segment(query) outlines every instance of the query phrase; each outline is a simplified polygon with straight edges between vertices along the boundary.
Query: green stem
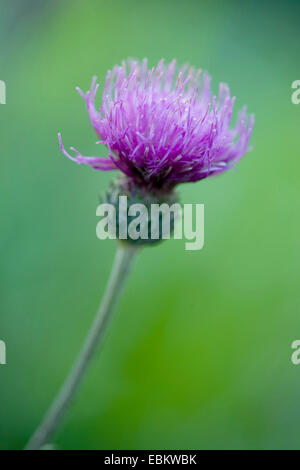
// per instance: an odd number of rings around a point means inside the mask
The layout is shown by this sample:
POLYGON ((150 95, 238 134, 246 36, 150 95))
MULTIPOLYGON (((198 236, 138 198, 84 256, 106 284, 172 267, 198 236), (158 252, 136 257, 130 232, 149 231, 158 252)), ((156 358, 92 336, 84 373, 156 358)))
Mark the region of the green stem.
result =
POLYGON ((71 403, 96 350, 102 343, 108 324, 122 290, 135 254, 137 252, 137 248, 125 242, 120 242, 117 251, 112 271, 100 307, 80 352, 72 368, 63 385, 44 418, 44 419, 31 438, 25 449, 30 450, 37 450, 49 442, 63 419, 71 403))

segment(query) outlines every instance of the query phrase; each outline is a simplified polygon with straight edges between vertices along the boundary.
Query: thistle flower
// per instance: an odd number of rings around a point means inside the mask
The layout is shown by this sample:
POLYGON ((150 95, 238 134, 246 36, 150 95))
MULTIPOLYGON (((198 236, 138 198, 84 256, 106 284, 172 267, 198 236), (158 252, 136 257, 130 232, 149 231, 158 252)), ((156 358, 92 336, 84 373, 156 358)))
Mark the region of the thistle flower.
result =
POLYGON ((107 73, 102 100, 102 105, 98 111, 95 105, 95 98, 98 87, 96 76, 93 78, 90 90, 84 93, 78 88, 76 89, 85 100, 91 123, 100 139, 99 143, 105 144, 109 150, 109 157, 86 157, 71 146, 76 156, 72 156, 64 150, 59 133, 59 142, 61 149, 66 156, 79 164, 88 165, 95 169, 106 171, 118 169, 125 174, 131 183, 147 190, 172 190, 178 183, 193 182, 221 173, 231 168, 249 149, 248 144, 254 121, 254 116, 247 116, 245 106, 239 114, 235 126, 231 127, 231 120, 234 101, 226 84, 221 83, 219 87, 219 97, 213 96, 210 86, 211 79, 208 75, 185 65, 176 73, 176 60, 167 65, 161 59, 156 68, 148 69, 147 58, 140 63, 130 59, 107 73))
MULTIPOLYGON (((133 204, 142 202, 146 209, 164 202, 177 206, 174 188, 179 183, 196 181, 227 171, 246 153, 254 121, 253 116, 247 117, 245 107, 240 113, 235 126, 230 126, 234 101, 226 84, 220 84, 218 98, 212 95, 209 76, 186 66, 182 67, 176 76, 176 61, 166 65, 162 59, 155 68, 148 70, 147 59, 140 64, 132 60, 123 63, 107 73, 101 108, 96 110, 95 98, 98 87, 95 77, 87 94, 78 89, 86 103, 91 123, 100 139, 109 148, 109 157, 86 157, 73 147, 74 157, 64 150, 59 133, 59 144, 64 154, 73 161, 104 171, 119 169, 125 175, 113 184, 107 193, 106 199, 116 210, 116 222, 115 237, 123 241, 129 231, 129 217, 133 204), (130 196, 124 218, 117 206, 121 195, 130 196)), ((26 449, 40 449, 49 443, 71 403, 95 352, 103 340, 106 328, 120 294, 139 245, 159 242, 163 237, 163 214, 155 221, 152 211, 146 222, 144 232, 152 237, 129 237, 126 242, 119 243, 115 261, 101 305, 77 359, 49 410, 27 445, 26 449), (152 238, 153 227, 157 236, 152 238)), ((175 212, 171 218, 166 218, 172 231, 175 225, 175 212)), ((138 224, 142 230, 139 218, 138 224)))

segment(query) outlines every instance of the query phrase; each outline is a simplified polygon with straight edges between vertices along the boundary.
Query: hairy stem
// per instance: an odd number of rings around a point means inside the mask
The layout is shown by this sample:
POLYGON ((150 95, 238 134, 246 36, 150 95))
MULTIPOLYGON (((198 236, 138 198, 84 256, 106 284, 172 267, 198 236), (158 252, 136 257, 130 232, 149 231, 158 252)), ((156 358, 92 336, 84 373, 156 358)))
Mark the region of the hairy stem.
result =
POLYGON ((125 281, 137 250, 137 248, 125 242, 121 242, 119 245, 109 280, 100 307, 80 352, 72 368, 63 385, 44 418, 42 422, 33 435, 25 448, 28 450, 37 450, 49 442, 52 437, 59 426, 72 402, 76 392, 93 357, 96 350, 102 342, 110 319, 122 290, 125 281))

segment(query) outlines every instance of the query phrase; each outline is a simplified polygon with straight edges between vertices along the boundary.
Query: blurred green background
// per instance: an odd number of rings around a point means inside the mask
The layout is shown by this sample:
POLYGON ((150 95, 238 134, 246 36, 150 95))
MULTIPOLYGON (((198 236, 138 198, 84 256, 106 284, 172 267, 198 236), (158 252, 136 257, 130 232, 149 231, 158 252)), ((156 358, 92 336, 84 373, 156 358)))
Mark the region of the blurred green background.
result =
POLYGON ((291 342, 300 338, 299 302, 299 242, 300 230, 299 141, 300 107, 291 103, 291 82, 300 78, 299 57, 300 5, 299 1, 216 2, 160 0, 1 1, 0 34, 0 78, 7 83, 7 105, 0 105, 1 132, 1 297, 0 338, 7 344, 7 365, 0 367, 0 447, 5 450, 22 448, 52 400, 78 352, 101 298, 116 248, 114 241, 100 241, 95 237, 97 196, 107 187, 112 175, 74 165, 58 149, 57 132, 61 130, 65 146, 74 145, 86 155, 105 154, 106 150, 94 144, 97 139, 89 123, 84 103, 74 89, 77 84, 86 91, 94 74, 98 75, 102 87, 106 70, 127 57, 148 58, 152 66, 162 57, 192 64, 210 72, 215 93, 221 80, 229 83, 232 94, 237 96, 236 110, 246 103, 256 117, 251 151, 235 170, 203 182, 180 186, 181 201, 205 204, 205 248, 200 252, 184 251, 184 241, 173 240, 143 251, 138 258, 101 354, 94 363, 54 443, 61 449, 276 449, 300 448, 300 368, 291 363, 291 342))

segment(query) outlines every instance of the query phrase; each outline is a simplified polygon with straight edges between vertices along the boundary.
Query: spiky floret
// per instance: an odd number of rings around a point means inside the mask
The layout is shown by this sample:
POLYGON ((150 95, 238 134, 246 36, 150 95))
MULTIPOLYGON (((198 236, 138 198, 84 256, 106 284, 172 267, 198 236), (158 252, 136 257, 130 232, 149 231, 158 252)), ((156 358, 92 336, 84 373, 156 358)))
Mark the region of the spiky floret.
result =
POLYGON ((162 59, 156 67, 149 70, 147 60, 143 59, 142 63, 132 60, 124 61, 121 66, 116 66, 107 73, 100 110, 96 109, 95 98, 98 87, 96 76, 93 79, 90 90, 85 93, 76 88, 86 103, 91 123, 99 137, 109 150, 109 157, 85 157, 78 150, 71 148, 75 153, 74 157, 67 153, 63 146, 59 135, 60 146, 65 155, 80 164, 85 164, 104 171, 119 169, 137 185, 147 188, 169 190, 179 183, 196 181, 228 170, 247 152, 254 121, 253 115, 247 116, 245 106, 238 116, 236 124, 231 128, 232 112, 235 98, 231 96, 227 84, 220 83, 218 97, 212 95, 209 75, 185 65, 176 74, 176 60, 166 65, 162 59))

